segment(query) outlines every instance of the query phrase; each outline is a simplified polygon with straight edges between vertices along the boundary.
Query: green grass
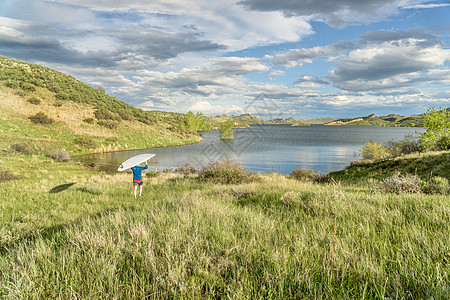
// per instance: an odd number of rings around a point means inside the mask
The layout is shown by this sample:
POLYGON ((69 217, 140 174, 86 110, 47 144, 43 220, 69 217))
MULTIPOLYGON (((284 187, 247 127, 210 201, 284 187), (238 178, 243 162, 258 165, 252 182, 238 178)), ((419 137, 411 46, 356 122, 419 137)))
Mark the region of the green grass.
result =
POLYGON ((376 160, 375 162, 370 161, 364 162, 357 162, 343 170, 332 172, 328 175, 338 181, 358 183, 367 181, 369 179, 373 179, 377 180, 386 178, 393 175, 397 171, 402 173, 417 174, 423 179, 427 179, 436 176, 444 177, 450 180, 450 151, 442 151, 438 152, 427 152, 419 154, 414 154, 385 159, 376 160))
POLYGON ((361 298, 446 299, 450 297, 449 274, 450 246, 450 205, 448 196, 411 194, 401 195, 374 193, 363 185, 317 184, 292 180, 280 175, 263 175, 261 181, 239 185, 218 185, 201 182, 192 176, 168 175, 145 179, 143 198, 133 199, 130 174, 107 175, 88 171, 69 163, 57 163, 40 156, 6 156, 1 158, 2 168, 16 171, 22 179, 0 183, 0 298, 59 299, 78 298, 150 299, 171 298, 293 299, 326 298, 330 299, 361 298))

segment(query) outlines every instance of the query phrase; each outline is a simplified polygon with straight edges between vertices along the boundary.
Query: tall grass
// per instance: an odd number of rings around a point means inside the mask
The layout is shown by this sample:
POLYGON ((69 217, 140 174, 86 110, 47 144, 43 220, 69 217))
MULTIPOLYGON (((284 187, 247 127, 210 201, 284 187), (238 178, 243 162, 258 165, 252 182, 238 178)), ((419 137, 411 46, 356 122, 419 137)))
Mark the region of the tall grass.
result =
POLYGON ((143 198, 133 199, 128 173, 112 176, 83 173, 76 174, 76 167, 70 167, 75 175, 63 180, 56 177, 62 164, 54 163, 38 178, 21 179, 25 191, 18 190, 20 180, 0 183, 1 208, 4 212, 0 234, 0 298, 112 298, 116 299, 205 298, 258 299, 319 298, 359 298, 370 299, 393 298, 416 299, 424 298, 445 299, 449 297, 450 208, 447 196, 439 195, 401 195, 374 193, 359 186, 324 185, 292 180, 279 175, 263 176, 262 181, 238 185, 218 185, 180 176, 160 176, 145 180, 143 198), (61 186, 56 193, 48 193, 55 186, 61 186), (77 182, 72 185, 62 186, 64 182, 77 182), (35 190, 31 197, 28 190, 35 190))

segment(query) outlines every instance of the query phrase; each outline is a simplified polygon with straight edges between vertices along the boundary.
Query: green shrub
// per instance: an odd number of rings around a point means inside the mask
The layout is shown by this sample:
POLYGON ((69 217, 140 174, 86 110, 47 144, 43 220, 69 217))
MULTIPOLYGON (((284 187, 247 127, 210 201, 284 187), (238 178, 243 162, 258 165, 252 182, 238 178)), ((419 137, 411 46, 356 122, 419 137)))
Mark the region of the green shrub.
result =
POLYGON ((39 105, 41 103, 40 99, 36 98, 37 97, 34 97, 27 99, 27 102, 31 103, 29 104, 39 105))
POLYGON ((8 181, 12 180, 16 180, 20 178, 20 176, 12 173, 10 171, 6 170, 0 170, 0 182, 8 181))
POLYGON ((423 189, 425 193, 430 194, 443 194, 445 195, 450 193, 450 186, 449 181, 445 178, 437 176, 432 178, 427 182, 423 184, 423 189))
POLYGON ((385 158, 389 156, 389 152, 387 148, 380 144, 374 141, 368 141, 370 142, 366 142, 360 151, 364 160, 373 160, 385 158))
POLYGON ((234 162, 228 161, 226 162, 214 162, 203 168, 200 172, 199 177, 201 181, 206 182, 216 183, 223 184, 238 184, 256 181, 258 178, 256 174, 247 171, 243 169, 241 164, 234 162))
POLYGON ((32 123, 36 124, 40 124, 45 125, 51 124, 55 121, 49 117, 42 112, 40 112, 35 115, 29 117, 32 123))
POLYGON ((97 120, 106 120, 115 121, 119 122, 121 120, 119 116, 116 114, 108 110, 109 109, 100 108, 95 111, 94 114, 97 120))
POLYGON ((80 135, 75 138, 75 143, 83 148, 91 149, 99 147, 98 146, 98 145, 96 141, 95 141, 93 137, 86 135, 80 135))
POLYGON ((420 177, 416 175, 406 174, 403 175, 398 172, 392 176, 384 179, 375 189, 382 192, 399 194, 406 193, 421 193, 424 182, 420 178, 420 177))
POLYGON ((83 121, 88 124, 94 124, 95 120, 92 118, 85 118, 83 121))
POLYGON ((119 125, 119 123, 114 121, 108 120, 102 120, 98 121, 98 123, 99 125, 109 129, 117 129, 119 125))
POLYGON ((444 135, 446 136, 442 136, 437 142, 437 145, 438 149, 443 150, 450 150, 450 136, 448 135, 444 135))
POLYGON ((158 172, 154 171, 148 171, 150 172, 146 172, 145 175, 147 177, 151 178, 156 177, 158 176, 158 172))
POLYGON ((319 173, 317 173, 312 170, 302 169, 295 169, 290 173, 290 177, 297 180, 316 181, 320 179, 323 176, 319 173))
POLYGON ((34 152, 32 146, 26 143, 16 143, 10 146, 13 151, 18 153, 27 154, 33 154, 34 152))
POLYGON ((121 113, 119 114, 121 119, 123 120, 132 121, 134 120, 134 118, 131 114, 125 113, 121 113))
POLYGON ((57 161, 62 162, 66 162, 70 160, 70 156, 68 152, 64 149, 60 149, 58 150, 53 150, 47 155, 51 158, 57 161))
POLYGON ((146 125, 150 125, 153 123, 147 119, 143 118, 139 118, 138 121, 146 125))
POLYGON ((35 86, 33 84, 26 82, 20 82, 19 85, 21 89, 25 91, 29 91, 32 92, 36 90, 35 86))
POLYGON ((410 135, 405 136, 404 140, 398 141, 394 141, 392 140, 388 142, 387 147, 391 155, 396 156, 404 154, 409 154, 417 152, 422 152, 423 150, 423 146, 421 140, 410 134, 410 135))
POLYGON ((194 166, 189 162, 185 162, 177 168, 176 168, 175 172, 178 173, 184 174, 185 175, 192 174, 196 173, 196 170, 194 166))
POLYGON ((219 127, 219 130, 221 134, 221 136, 220 138, 224 140, 231 140, 234 138, 234 134, 233 129, 234 124, 232 120, 228 120, 228 121, 221 123, 219 127))

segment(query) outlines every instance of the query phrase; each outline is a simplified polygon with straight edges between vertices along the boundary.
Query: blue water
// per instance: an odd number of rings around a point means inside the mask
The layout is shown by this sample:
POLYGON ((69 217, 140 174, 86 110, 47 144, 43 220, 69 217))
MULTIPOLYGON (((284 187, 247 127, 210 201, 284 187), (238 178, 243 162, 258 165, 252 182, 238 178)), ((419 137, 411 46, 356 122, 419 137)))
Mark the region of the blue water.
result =
POLYGON ((116 172, 118 166, 125 160, 132 156, 144 153, 156 153, 155 157, 149 161, 150 170, 162 171, 167 168, 175 168, 186 162, 192 163, 195 167, 200 168, 214 161, 232 160, 243 164, 245 168, 260 173, 273 173, 288 174, 293 170, 299 168, 309 169, 323 173, 343 169, 352 161, 360 158, 359 150, 368 141, 375 141, 384 145, 390 140, 400 140, 409 134, 418 135, 426 130, 422 128, 359 126, 325 126, 321 125, 304 127, 292 127, 288 125, 253 125, 249 128, 235 129, 235 138, 230 141, 220 141, 220 133, 216 130, 201 133, 203 141, 197 144, 182 146, 154 148, 90 155, 76 158, 85 163, 94 163, 96 169, 108 172, 116 172))

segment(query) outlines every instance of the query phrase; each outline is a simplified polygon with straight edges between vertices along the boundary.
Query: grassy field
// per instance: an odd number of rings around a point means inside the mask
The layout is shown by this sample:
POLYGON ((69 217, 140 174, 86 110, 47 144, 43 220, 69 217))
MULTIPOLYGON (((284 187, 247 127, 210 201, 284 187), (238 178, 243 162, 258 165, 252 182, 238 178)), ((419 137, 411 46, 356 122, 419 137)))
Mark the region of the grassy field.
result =
POLYGON ((226 185, 203 183, 191 176, 184 177, 177 174, 163 174, 153 178, 145 178, 144 195, 134 200, 130 174, 108 175, 87 170, 70 163, 57 163, 42 156, 22 155, 5 155, 0 158, 2 169, 21 175, 19 180, 0 182, 0 299, 27 299, 144 299, 176 298, 284 299, 448 299, 450 295, 449 273, 450 269, 450 204, 448 195, 386 194, 375 192, 369 185, 341 184, 318 184, 293 180, 281 175, 260 175, 260 181, 238 185, 226 185))

